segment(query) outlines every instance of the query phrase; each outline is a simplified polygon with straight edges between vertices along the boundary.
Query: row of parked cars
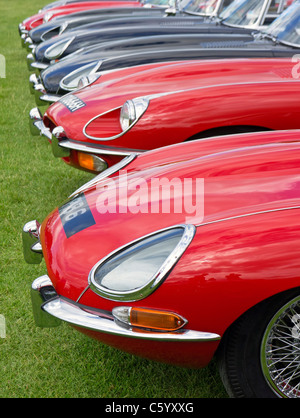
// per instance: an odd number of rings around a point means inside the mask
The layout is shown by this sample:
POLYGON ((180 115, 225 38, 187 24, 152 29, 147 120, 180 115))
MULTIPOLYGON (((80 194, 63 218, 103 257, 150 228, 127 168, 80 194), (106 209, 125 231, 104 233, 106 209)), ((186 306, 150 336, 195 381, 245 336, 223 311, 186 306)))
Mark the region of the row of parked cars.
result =
POLYGON ((189 367, 203 367, 216 357, 225 388, 231 397, 300 397, 300 263, 298 254, 300 230, 300 106, 300 2, 281 0, 184 0, 169 4, 166 0, 126 1, 90 1, 65 0, 52 3, 19 25, 22 46, 27 49, 30 93, 35 97, 36 107, 29 112, 31 134, 47 138, 54 156, 70 166, 94 173, 94 178, 74 192, 62 206, 54 210, 41 224, 35 220, 27 223, 23 230, 24 259, 31 264, 45 260, 47 273, 33 282, 31 291, 34 316, 38 326, 55 326, 64 321, 87 335, 125 351, 154 360, 189 367))

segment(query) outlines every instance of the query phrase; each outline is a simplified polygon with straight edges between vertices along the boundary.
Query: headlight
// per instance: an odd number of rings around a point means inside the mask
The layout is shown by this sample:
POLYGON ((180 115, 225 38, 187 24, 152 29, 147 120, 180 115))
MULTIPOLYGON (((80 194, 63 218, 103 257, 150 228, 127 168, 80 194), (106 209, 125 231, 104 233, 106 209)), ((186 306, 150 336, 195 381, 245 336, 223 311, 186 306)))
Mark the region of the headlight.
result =
POLYGON ((97 80, 101 76, 97 73, 103 61, 97 61, 96 63, 94 62, 79 68, 75 70, 63 78, 60 83, 60 87, 65 90, 70 91, 83 87, 97 80), (78 85, 81 81, 81 86, 78 85), (82 80, 84 77, 84 81, 82 80))
POLYGON ((45 57, 50 60, 53 60, 58 58, 63 54, 73 41, 76 38, 74 37, 72 38, 67 40, 63 40, 56 43, 47 49, 45 53, 45 57))
POLYGON ((153 233, 129 244, 121 248, 114 252, 94 266, 89 275, 89 282, 93 291, 105 298, 114 300, 127 301, 135 301, 143 299, 153 292, 162 282, 189 245, 195 233, 195 227, 192 225, 180 225, 153 233))
POLYGON ((149 100, 145 98, 134 98, 136 99, 126 101, 121 110, 120 117, 120 122, 122 130, 125 131, 129 129, 134 123, 136 123, 146 110, 149 104, 149 100))
POLYGON ((46 13, 45 14, 43 20, 44 23, 47 23, 53 16, 53 12, 48 12, 46 13))
POLYGON ((78 85, 78 89, 80 89, 88 86, 92 84, 96 81, 101 77, 101 74, 96 74, 98 73, 82 77, 79 81, 78 85))

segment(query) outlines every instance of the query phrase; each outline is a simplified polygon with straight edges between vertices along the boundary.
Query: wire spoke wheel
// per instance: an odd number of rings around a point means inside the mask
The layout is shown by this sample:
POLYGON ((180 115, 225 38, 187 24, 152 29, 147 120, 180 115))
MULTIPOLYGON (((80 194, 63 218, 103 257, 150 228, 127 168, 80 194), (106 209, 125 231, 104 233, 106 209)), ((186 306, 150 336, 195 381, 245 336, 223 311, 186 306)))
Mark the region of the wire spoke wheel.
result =
POLYGON ((293 398, 300 398, 300 297, 296 297, 285 305, 273 316, 266 329, 262 340, 261 351, 261 364, 263 373, 266 380, 270 387, 278 397, 293 398))

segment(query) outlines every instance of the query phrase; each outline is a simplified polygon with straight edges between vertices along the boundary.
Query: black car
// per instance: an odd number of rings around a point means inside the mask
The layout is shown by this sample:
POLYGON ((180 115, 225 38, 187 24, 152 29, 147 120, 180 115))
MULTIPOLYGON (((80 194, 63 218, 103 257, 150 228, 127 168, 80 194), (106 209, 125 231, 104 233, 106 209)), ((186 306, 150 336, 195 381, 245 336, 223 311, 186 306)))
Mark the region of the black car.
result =
MULTIPOLYGON (((110 43, 103 47, 102 55, 98 50, 98 55, 88 62, 83 60, 81 54, 67 58, 43 71, 39 76, 33 76, 30 80, 31 90, 35 93, 37 104, 48 104, 59 99, 60 96, 78 88, 80 80, 82 86, 92 83, 101 76, 102 71, 111 71, 117 69, 157 62, 183 60, 202 59, 243 58, 260 57, 264 58, 285 57, 291 57, 300 52, 300 34, 298 34, 300 25, 300 2, 296 2, 291 6, 264 31, 252 36, 251 41, 237 40, 231 40, 216 36, 216 41, 206 40, 204 35, 199 35, 198 45, 189 45, 188 36, 169 36, 168 46, 159 46, 160 37, 144 37, 129 41, 110 43)), ((208 39, 213 35, 207 35, 208 39)))
MULTIPOLYGON (((162 17, 177 16, 194 15, 202 17, 215 17, 219 16, 221 12, 234 0, 217 0, 212 3, 211 0, 202 0, 199 6, 200 0, 179 0, 175 3, 170 0, 146 0, 141 2, 144 6, 140 8, 134 7, 107 8, 87 10, 57 17, 34 28, 30 32, 25 31, 26 35, 22 36, 22 46, 25 47, 27 43, 27 48, 32 50, 33 46, 57 36, 75 29, 79 29, 84 25, 99 22, 110 19, 125 18, 123 17, 156 16, 162 17)), ((74 0, 73 3, 80 0, 74 0)))
MULTIPOLYGON (((177 2, 175 8, 169 8, 169 5, 172 0, 146 0, 141 1, 142 7, 127 7, 95 9, 90 9, 66 15, 58 16, 34 28, 28 32, 20 30, 22 46, 31 50, 38 44, 44 41, 72 30, 80 29, 81 26, 94 23, 99 23, 104 20, 128 17, 151 16, 163 17, 168 9, 168 15, 173 15, 176 11, 176 7, 179 7, 178 13, 181 9, 181 4, 183 5, 189 0, 181 0, 177 2)), ((223 4, 228 4, 234 0, 217 0, 217 1, 212 11, 210 7, 206 9, 215 15, 223 6, 223 4)), ((209 3, 209 0, 204 0, 208 3, 209 3)), ((51 9, 49 13, 51 14, 51 9)))
POLYGON ((276 15, 267 13, 273 0, 236 0, 222 13, 220 18, 204 20, 197 17, 179 17, 175 19, 155 18, 132 18, 107 20, 96 24, 99 28, 95 29, 95 24, 87 25, 82 26, 80 30, 71 31, 58 37, 43 42, 36 47, 34 55, 36 61, 43 64, 48 64, 54 60, 60 59, 82 48, 110 41, 136 37, 141 36, 146 36, 178 34, 228 34, 251 34, 254 30, 258 30, 272 21, 276 15))
MULTIPOLYGON (((45 11, 55 7, 59 7, 63 6, 67 4, 73 3, 77 3, 79 2, 81 3, 87 1, 91 1, 89 0, 59 0, 50 3, 43 7, 41 10, 45 11)), ((92 0, 94 1, 98 1, 100 2, 104 0, 92 0)))
POLYGON ((165 8, 130 7, 128 8, 119 8, 117 9, 113 8, 95 9, 70 14, 66 16, 59 16, 52 20, 34 28, 28 33, 28 37, 23 37, 22 46, 26 46, 26 42, 30 45, 35 45, 59 35, 69 32, 70 30, 79 29, 81 26, 97 22, 98 23, 105 20, 125 17, 154 16, 162 17, 165 13, 165 8))

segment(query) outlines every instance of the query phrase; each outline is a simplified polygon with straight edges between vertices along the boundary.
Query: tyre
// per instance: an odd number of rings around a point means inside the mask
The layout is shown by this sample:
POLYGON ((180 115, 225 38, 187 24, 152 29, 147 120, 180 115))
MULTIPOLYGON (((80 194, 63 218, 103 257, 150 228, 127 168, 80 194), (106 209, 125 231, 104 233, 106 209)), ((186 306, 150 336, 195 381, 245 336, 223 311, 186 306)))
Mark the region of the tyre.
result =
POLYGON ((237 398, 300 398, 300 289, 298 288, 275 296, 259 304, 247 312, 232 325, 226 332, 218 349, 217 358, 221 378, 229 396, 237 398))

